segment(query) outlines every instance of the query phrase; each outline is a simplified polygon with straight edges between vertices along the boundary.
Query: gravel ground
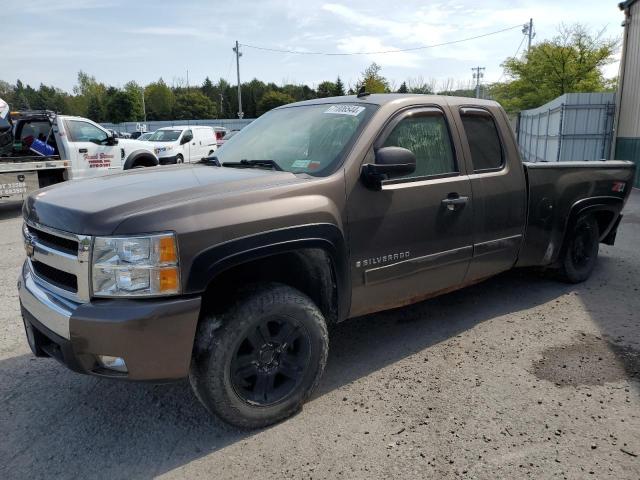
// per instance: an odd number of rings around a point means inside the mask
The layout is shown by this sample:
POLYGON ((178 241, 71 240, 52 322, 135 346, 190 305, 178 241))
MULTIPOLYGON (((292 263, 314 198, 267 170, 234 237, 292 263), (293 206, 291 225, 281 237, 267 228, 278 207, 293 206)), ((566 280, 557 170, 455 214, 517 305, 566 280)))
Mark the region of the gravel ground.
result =
POLYGON ((590 281, 573 287, 536 272, 510 272, 470 288, 406 308, 356 319, 338 326, 332 334, 328 368, 317 393, 299 415, 277 426, 256 432, 237 431, 208 417, 185 383, 159 386, 109 381, 71 373, 52 360, 33 358, 23 336, 15 285, 22 257, 19 209, 0 209, 0 292, 0 478, 200 478, 528 478, 640 478, 640 191, 633 191, 615 247, 602 246, 599 264, 590 281))

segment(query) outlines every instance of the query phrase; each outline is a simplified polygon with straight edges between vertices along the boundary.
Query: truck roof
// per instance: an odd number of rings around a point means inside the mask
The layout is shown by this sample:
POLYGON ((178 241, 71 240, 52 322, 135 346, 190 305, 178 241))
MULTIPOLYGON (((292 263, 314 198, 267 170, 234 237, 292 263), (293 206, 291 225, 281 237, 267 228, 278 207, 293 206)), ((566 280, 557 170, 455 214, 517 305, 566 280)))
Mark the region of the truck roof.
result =
POLYGON ((411 100, 416 104, 444 104, 453 106, 475 104, 473 105, 500 106, 496 101, 467 97, 461 97, 441 95, 409 94, 404 94, 392 93, 390 94, 371 94, 359 97, 354 95, 321 98, 288 104, 278 108, 302 105, 307 105, 329 103, 352 103, 356 102, 363 103, 368 103, 378 105, 383 105, 400 100, 404 101, 411 100))

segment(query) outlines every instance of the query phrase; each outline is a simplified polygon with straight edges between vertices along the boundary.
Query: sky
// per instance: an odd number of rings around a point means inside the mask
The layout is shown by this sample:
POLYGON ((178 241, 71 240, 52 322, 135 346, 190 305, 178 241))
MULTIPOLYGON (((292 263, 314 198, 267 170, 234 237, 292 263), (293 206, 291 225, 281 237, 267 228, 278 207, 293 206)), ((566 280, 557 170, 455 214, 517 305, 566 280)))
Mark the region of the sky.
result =
MULTIPOLYGON (((534 18, 535 43, 554 36, 560 23, 583 23, 595 31, 605 29, 605 36, 620 38, 623 16, 617 7, 617 1, 601 0, 564 1, 560 0, 453 0, 446 2, 418 0, 351 0, 347 2, 304 0, 195 1, 127 0, 1 0, 0 21, 3 33, 0 43, 0 79, 12 83, 19 79, 36 87, 42 82, 71 92, 80 69, 109 85, 121 86, 131 79, 143 85, 162 77, 168 84, 185 84, 188 75, 189 85, 199 85, 208 75, 214 82, 221 77, 236 85, 235 57, 232 48, 237 39, 241 44, 295 51, 335 53, 372 52, 420 47, 458 40, 521 25, 534 18)), ((484 66, 484 81, 491 82, 504 79, 500 63, 527 46, 518 27, 501 33, 462 43, 407 52, 342 56, 278 53, 241 46, 240 73, 242 82, 256 78, 281 85, 285 83, 305 83, 313 87, 323 80, 334 80, 339 75, 346 85, 354 84, 363 70, 373 61, 381 66, 383 75, 397 87, 404 80, 435 80, 439 86, 451 78, 459 85, 472 80, 472 67, 484 66)), ((617 64, 610 64, 604 72, 608 77, 617 75, 617 64)))

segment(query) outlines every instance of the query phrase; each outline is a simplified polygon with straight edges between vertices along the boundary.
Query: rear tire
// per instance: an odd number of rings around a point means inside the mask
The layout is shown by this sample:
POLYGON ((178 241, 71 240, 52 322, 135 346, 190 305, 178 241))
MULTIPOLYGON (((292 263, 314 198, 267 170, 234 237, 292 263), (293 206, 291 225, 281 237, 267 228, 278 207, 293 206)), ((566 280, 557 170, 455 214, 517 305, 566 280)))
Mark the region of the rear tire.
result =
POLYGON ((318 384, 325 367, 328 353, 328 334, 325 320, 316 305, 305 295, 291 287, 276 283, 258 286, 240 295, 222 314, 207 316, 199 325, 190 372, 190 381, 196 395, 206 408, 226 422, 242 428, 260 428, 276 423, 296 413, 318 384))
POLYGON ((579 283, 588 279, 595 267, 599 250, 599 231, 598 224, 594 217, 590 215, 586 215, 579 218, 570 230, 561 259, 560 269, 559 273, 562 280, 568 283, 579 283))

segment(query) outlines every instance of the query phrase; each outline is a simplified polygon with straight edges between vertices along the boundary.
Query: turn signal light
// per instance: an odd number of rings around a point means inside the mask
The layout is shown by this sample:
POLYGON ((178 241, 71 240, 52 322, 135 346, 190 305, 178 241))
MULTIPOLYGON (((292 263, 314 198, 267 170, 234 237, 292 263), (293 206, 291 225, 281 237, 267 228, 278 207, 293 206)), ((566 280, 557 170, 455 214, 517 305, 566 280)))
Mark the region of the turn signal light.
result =
POLYGON ((160 238, 159 243, 159 261, 162 263, 177 263, 177 254, 175 242, 173 237, 168 236, 160 238))
POLYGON ((178 271, 177 267, 168 267, 166 268, 162 268, 159 272, 159 289, 160 293, 173 293, 179 290, 178 286, 179 278, 178 271))

